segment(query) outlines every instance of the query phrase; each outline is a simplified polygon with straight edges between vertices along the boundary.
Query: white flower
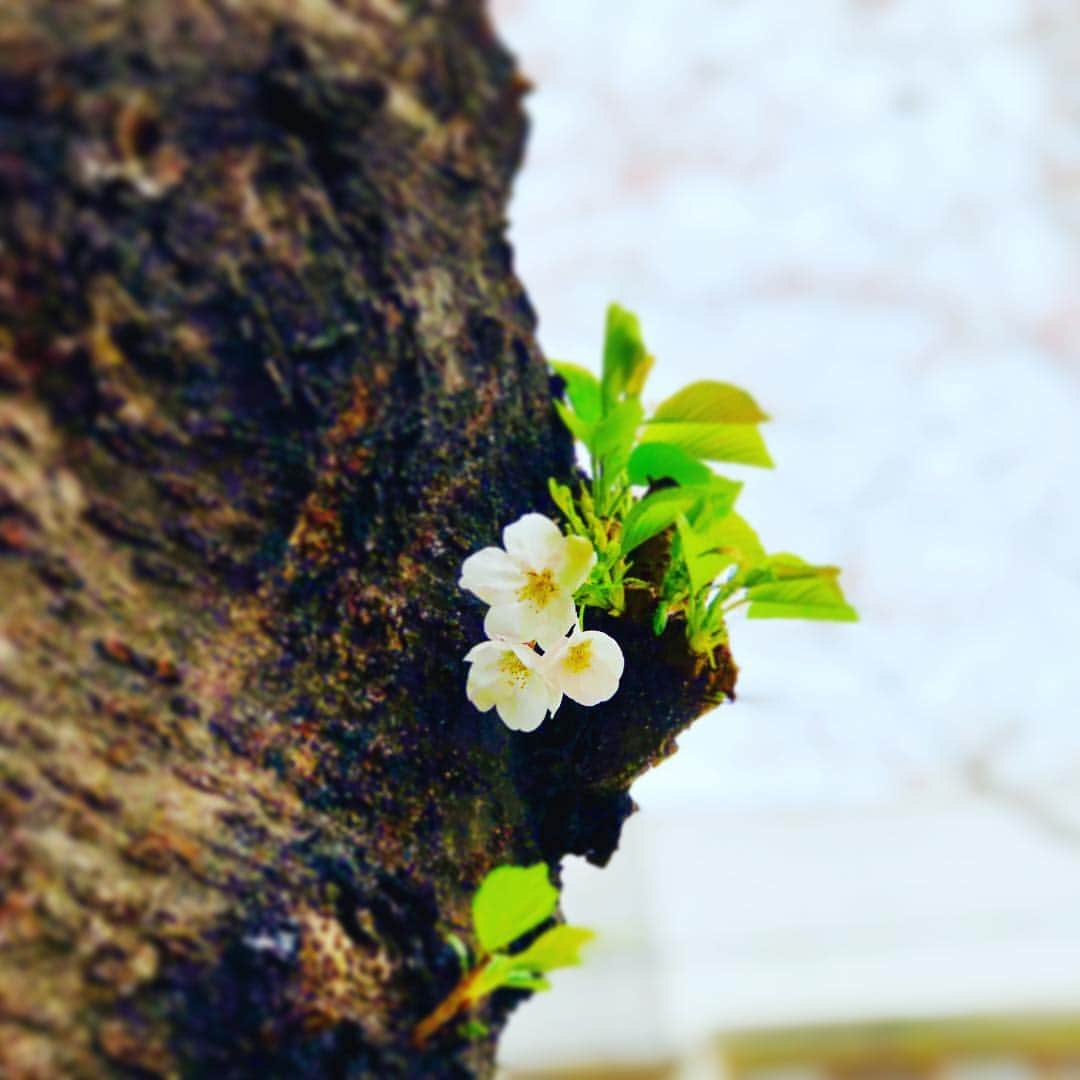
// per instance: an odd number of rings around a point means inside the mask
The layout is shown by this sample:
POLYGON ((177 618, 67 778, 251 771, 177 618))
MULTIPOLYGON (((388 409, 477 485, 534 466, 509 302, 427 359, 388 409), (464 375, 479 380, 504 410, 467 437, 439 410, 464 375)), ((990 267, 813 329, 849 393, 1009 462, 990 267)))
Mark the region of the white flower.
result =
POLYGON ((530 512, 503 530, 505 550, 490 546, 468 557, 463 564, 460 585, 491 605, 483 625, 489 637, 521 642, 537 641, 544 649, 555 646, 576 621, 573 595, 588 577, 597 558, 591 542, 582 537, 565 537, 554 522, 540 514, 530 512))
POLYGON ((483 713, 494 707, 510 729, 529 732, 538 728, 548 714, 555 715, 564 694, 586 707, 608 700, 616 691, 625 665, 621 650, 612 637, 597 631, 581 631, 577 624, 573 593, 586 581, 597 559, 591 542, 581 537, 565 537, 553 521, 536 513, 527 514, 503 530, 504 549, 488 547, 465 559, 459 584, 491 605, 483 625, 490 640, 474 647, 464 658, 470 665, 466 688, 467 697, 483 713), (535 650, 536 643, 545 651, 543 657, 535 650))
POLYGON ((624 667, 624 658, 618 643, 606 633, 593 630, 581 631, 575 627, 574 633, 546 653, 540 661, 542 670, 548 681, 560 692, 581 705, 592 706, 609 699, 616 693, 624 667))
POLYGON ((545 677, 540 668, 542 658, 528 646, 505 641, 488 641, 475 646, 464 659, 471 664, 466 687, 466 695, 479 711, 486 712, 494 706, 503 722, 512 729, 528 732, 538 728, 549 711, 554 715, 563 697, 545 677))

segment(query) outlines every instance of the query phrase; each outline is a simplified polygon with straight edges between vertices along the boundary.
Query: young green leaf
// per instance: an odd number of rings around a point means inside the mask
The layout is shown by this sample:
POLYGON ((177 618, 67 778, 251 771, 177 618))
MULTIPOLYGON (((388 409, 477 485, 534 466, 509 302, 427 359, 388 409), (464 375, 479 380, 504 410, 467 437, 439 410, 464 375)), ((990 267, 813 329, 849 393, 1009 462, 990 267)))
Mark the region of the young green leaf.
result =
POLYGON ((535 972, 546 972, 558 968, 578 965, 581 961, 580 954, 581 948, 595 937, 595 932, 587 928, 565 925, 560 925, 551 928, 543 934, 527 949, 513 957, 519 966, 535 972))
POLYGON ((812 578, 830 578, 837 579, 840 575, 840 568, 836 566, 817 566, 798 555, 794 555, 788 551, 780 551, 768 557, 762 565, 771 570, 774 577, 779 579, 812 578))
POLYGON ((552 915, 558 900, 558 893, 549 880, 547 867, 543 862, 527 867, 501 866, 490 872, 485 878, 473 898, 472 909, 474 926, 482 948, 487 952, 494 952, 526 933, 552 915))
POLYGON ((695 596, 708 587, 712 582, 731 562, 731 558, 720 553, 710 550, 706 539, 695 531, 684 514, 680 514, 676 521, 681 545, 681 552, 690 580, 691 589, 695 596))
POLYGON ((627 467, 629 483, 644 485, 663 479, 671 479, 680 484, 695 484, 708 482, 712 474, 710 469, 700 461, 693 458, 677 446, 661 442, 653 442, 637 445, 630 456, 627 467))
POLYGON ((422 1048, 433 1034, 460 1014, 462 1010, 501 988, 530 991, 545 990, 551 988, 544 972, 580 963, 579 948, 594 935, 591 931, 580 927, 557 926, 542 933, 529 947, 512 956, 502 950, 521 936, 536 928, 553 914, 559 895, 549 881, 547 865, 540 863, 528 867, 502 866, 490 872, 479 885, 472 902, 474 928, 480 943, 480 961, 476 967, 469 968, 467 951, 462 943, 452 936, 448 938, 462 961, 463 974, 450 993, 412 1028, 412 1044, 422 1048))
POLYGON ((585 421, 562 401, 555 400, 553 404, 563 423, 574 437, 592 451, 592 449, 597 424, 585 421))
POLYGON ((558 375, 562 377, 566 385, 566 395, 578 416, 588 424, 600 421, 603 411, 600 382, 592 372, 575 364, 564 362, 552 362, 551 366, 558 375))
POLYGON ((509 989, 538 991, 549 990, 552 986, 547 979, 528 970, 515 966, 509 970, 503 981, 502 986, 509 989))
POLYGON ((497 954, 492 956, 476 971, 468 982, 466 997, 467 1001, 478 1001, 503 985, 509 973, 514 968, 514 959, 504 954, 497 954))
POLYGON ((760 562, 746 581, 746 585, 753 585, 781 580, 791 580, 813 578, 826 578, 837 579, 840 572, 839 568, 834 566, 812 564, 792 553, 783 552, 768 556, 760 562))
POLYGON ((764 583, 747 588, 746 594, 750 603, 746 617, 755 619, 780 618, 853 622, 858 620, 857 612, 846 601, 834 575, 812 577, 801 577, 764 583))
POLYGON ((621 470, 625 465, 643 416, 642 406, 637 399, 630 398, 613 407, 597 427, 592 442, 592 448, 606 475, 610 477, 621 470))
POLYGON ((585 928, 560 925, 547 931, 523 952, 512 955, 499 953, 490 957, 469 982, 468 995, 469 1000, 478 1000, 500 987, 535 990, 548 989, 549 985, 543 974, 554 969, 578 965, 581 961, 580 949, 595 936, 594 932, 585 928))
POLYGON ((718 517, 708 517, 701 511, 692 520, 695 534, 701 538, 702 550, 714 551, 725 556, 725 565, 735 562, 744 570, 762 563, 766 558, 766 553, 755 531, 738 513, 732 511, 718 517))
POLYGON ((637 363, 628 376, 625 388, 627 395, 635 397, 640 397, 649 373, 654 365, 656 359, 651 355, 647 354, 637 363))
POLYGON ((452 948, 456 955, 460 966, 463 971, 467 971, 469 969, 471 962, 469 951, 467 946, 458 935, 451 933, 446 935, 445 939, 448 945, 452 948))
POLYGON ((517 957, 504 954, 498 954, 491 957, 469 982, 465 996, 467 1001, 475 1002, 501 988, 536 990, 545 990, 550 988, 548 981, 536 970, 521 966, 517 957))
POLYGON ((677 517, 690 511, 699 500, 695 491, 682 487, 674 487, 660 490, 647 495, 632 506, 624 521, 621 538, 621 551, 625 555, 673 524, 677 517))
POLYGON ((664 401, 649 420, 653 423, 670 422, 690 422, 754 424, 769 420, 768 416, 748 393, 740 388, 728 383, 708 380, 692 383, 664 401))
POLYGON ((485 1037, 490 1033, 490 1029, 488 1025, 479 1020, 474 1018, 470 1018, 459 1026, 458 1031, 462 1038, 472 1041, 485 1037))
POLYGON ((549 494, 553 502, 566 518, 574 532, 578 535, 587 535, 585 523, 578 512, 573 493, 567 485, 561 484, 553 478, 549 478, 548 483, 549 494))
POLYGON ((699 508, 709 507, 709 514, 719 516, 731 510, 742 484, 719 477, 712 477, 707 484, 686 485, 666 488, 648 494, 634 505, 624 520, 620 549, 625 555, 674 523, 680 514, 689 515, 699 508))
POLYGON ((773 463, 760 432, 755 424, 698 422, 649 422, 644 426, 641 443, 663 442, 676 446, 692 457, 713 461, 728 462, 772 468, 773 463))
POLYGON ((640 394, 645 378, 652 362, 646 351, 642 338, 639 321, 633 313, 612 302, 607 309, 603 362, 602 394, 605 410, 612 408, 625 393, 635 397, 640 394))

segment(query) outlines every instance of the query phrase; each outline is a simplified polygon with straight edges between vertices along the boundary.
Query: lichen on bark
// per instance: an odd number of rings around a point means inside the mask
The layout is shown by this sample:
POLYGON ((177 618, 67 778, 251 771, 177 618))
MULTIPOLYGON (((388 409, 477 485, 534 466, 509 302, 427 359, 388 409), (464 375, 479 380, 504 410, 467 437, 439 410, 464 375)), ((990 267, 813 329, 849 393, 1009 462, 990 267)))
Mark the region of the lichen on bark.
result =
POLYGON ((474 0, 0 0, 0 829, 0 1072, 12 1076, 480 1076, 491 1073, 496 1036, 516 995, 498 994, 486 1009, 491 1035, 470 1041, 451 1025, 418 1052, 407 1035, 458 977, 446 932, 468 933, 468 897, 491 866, 581 852, 601 863, 615 850, 633 776, 673 749, 674 734, 734 682, 730 657, 700 672, 674 626, 657 645, 643 616, 607 626, 632 659, 619 696, 588 713, 569 704, 535 736, 515 735, 465 702, 461 656, 481 635, 481 614, 455 586, 461 560, 523 511, 549 509, 545 481, 572 474, 572 447, 556 421, 530 303, 514 274, 504 226, 508 192, 524 143, 523 81, 474 0))

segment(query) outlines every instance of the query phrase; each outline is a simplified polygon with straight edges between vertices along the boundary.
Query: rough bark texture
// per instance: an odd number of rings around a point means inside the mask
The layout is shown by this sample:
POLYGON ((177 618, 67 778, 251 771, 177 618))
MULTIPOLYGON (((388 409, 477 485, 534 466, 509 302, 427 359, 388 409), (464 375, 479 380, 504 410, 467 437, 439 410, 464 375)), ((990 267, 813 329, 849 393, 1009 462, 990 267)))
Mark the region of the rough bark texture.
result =
POLYGON ((459 971, 444 934, 469 935, 468 898, 491 866, 579 852, 603 863, 615 848, 633 776, 673 748, 674 734, 734 681, 729 658, 702 674, 686 654, 678 626, 657 644, 644 617, 611 622, 630 661, 621 691, 608 707, 563 710, 534 736, 514 735, 464 701, 462 654, 481 637, 481 612, 455 586, 461 560, 525 510, 547 510, 546 477, 571 473, 571 446, 555 420, 530 306, 512 271, 503 213, 523 142, 522 81, 492 34, 479 0, 0 0, 0 854, 0 1074, 6 1077, 193 1076, 487 1076, 497 1034, 515 995, 499 994, 483 1011, 493 1034, 471 1042, 451 1024, 422 1052, 409 1048, 410 1028, 453 987, 459 971))

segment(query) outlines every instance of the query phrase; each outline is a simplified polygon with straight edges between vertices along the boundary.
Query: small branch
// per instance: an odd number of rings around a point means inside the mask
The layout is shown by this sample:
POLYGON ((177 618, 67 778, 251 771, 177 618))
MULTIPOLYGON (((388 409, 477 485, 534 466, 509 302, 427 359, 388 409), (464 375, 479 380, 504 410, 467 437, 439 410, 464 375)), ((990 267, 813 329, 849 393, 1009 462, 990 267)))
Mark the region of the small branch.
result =
POLYGON ((469 992, 484 965, 480 965, 469 972, 461 979, 451 992, 435 1009, 415 1026, 412 1036, 412 1043, 415 1048, 421 1049, 435 1032, 455 1018, 458 1014, 469 1002, 469 992))

